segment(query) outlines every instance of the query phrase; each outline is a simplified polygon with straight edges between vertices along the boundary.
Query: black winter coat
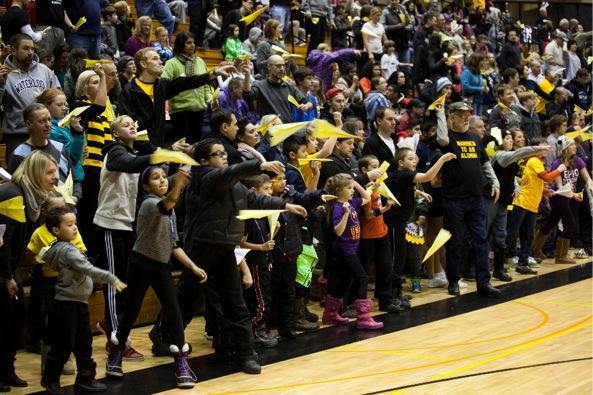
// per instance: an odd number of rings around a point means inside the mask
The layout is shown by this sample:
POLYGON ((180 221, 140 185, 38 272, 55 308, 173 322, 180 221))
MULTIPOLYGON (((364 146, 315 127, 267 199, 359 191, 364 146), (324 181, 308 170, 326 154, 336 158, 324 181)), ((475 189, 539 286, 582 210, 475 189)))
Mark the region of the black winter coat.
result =
POLYGON ((257 194, 239 182, 245 178, 261 174, 260 166, 262 162, 258 160, 253 160, 223 168, 216 168, 208 166, 193 167, 190 188, 195 195, 199 195, 199 206, 194 225, 193 243, 205 243, 234 246, 239 244, 244 235, 244 222, 236 218, 240 210, 253 209, 284 209, 286 204, 282 199, 257 194))

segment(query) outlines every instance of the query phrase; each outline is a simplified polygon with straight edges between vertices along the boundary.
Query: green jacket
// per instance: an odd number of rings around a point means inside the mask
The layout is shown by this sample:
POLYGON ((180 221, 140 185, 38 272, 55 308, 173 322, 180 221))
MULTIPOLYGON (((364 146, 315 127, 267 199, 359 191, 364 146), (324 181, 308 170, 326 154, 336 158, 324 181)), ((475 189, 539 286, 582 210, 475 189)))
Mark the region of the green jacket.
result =
MULTIPOLYGON (((195 89, 185 91, 168 100, 169 106, 169 114, 185 111, 204 111, 207 107, 207 103, 212 97, 212 92, 209 85, 205 85, 195 89)), ((185 65, 175 57, 166 62, 162 75, 163 78, 170 79, 174 79, 178 77, 185 76, 185 65)), ((208 73, 208 70, 204 61, 200 58, 196 56, 196 61, 194 65, 194 73, 197 75, 208 73)))
POLYGON ((226 40, 226 41, 221 50, 225 53, 225 61, 233 61, 239 55, 246 55, 250 53, 243 48, 242 43, 239 39, 234 38, 230 38, 226 40))

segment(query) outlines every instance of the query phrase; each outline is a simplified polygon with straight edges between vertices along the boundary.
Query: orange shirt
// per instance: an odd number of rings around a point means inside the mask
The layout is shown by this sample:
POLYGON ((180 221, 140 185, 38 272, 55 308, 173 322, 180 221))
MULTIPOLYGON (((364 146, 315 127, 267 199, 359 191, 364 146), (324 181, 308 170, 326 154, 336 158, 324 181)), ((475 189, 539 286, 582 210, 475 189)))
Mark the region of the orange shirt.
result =
MULTIPOLYGON (((388 228, 384 222, 383 215, 376 216, 370 219, 366 219, 362 213, 360 216, 361 236, 362 239, 378 239, 386 235, 388 231, 388 228)), ((365 207, 369 205, 372 211, 377 209, 381 209, 382 205, 381 201, 381 197, 378 192, 373 192, 371 195, 371 200, 365 207)))

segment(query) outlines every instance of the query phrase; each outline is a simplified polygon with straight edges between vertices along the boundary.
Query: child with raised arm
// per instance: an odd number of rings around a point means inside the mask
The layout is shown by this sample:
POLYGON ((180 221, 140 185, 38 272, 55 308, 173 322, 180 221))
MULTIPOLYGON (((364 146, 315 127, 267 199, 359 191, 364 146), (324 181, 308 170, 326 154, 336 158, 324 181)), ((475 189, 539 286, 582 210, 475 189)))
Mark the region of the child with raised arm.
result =
POLYGON ((137 230, 137 237, 129 259, 127 279, 129 285, 127 301, 120 324, 116 332, 111 335, 112 346, 106 364, 106 374, 111 377, 123 378, 122 361, 126 346, 130 343, 129 334, 133 325, 137 318, 148 287, 152 286, 163 308, 162 311, 170 325, 171 344, 170 349, 174 356, 175 375, 178 387, 184 389, 194 388, 196 377, 187 363, 189 347, 185 342, 183 321, 177 298, 175 286, 168 264, 172 255, 204 282, 208 275, 191 260, 179 245, 175 211, 173 209, 185 185, 189 183, 189 175, 181 171, 176 174, 175 187, 167 194, 169 183, 163 168, 151 165, 142 172, 140 180, 142 187, 148 194, 142 203, 138 213, 137 230))
POLYGON ((335 253, 336 264, 332 265, 332 269, 329 274, 329 288, 322 320, 323 324, 347 324, 349 319, 340 317, 338 312, 343 303, 342 297, 346 292, 352 276, 354 280, 352 286, 355 291, 355 304, 358 318, 356 324, 357 329, 379 329, 383 327, 383 323, 374 321, 371 315, 372 300, 367 297, 368 287, 368 277, 360 260, 356 254, 360 240, 360 227, 358 210, 371 201, 371 196, 348 174, 341 173, 329 178, 325 186, 330 194, 337 196, 337 200, 332 200, 325 203, 327 220, 333 227, 336 237, 333 246, 335 253), (355 189, 362 197, 354 198, 355 189))
POLYGON ((75 383, 76 387, 89 392, 103 392, 107 390, 105 385, 95 380, 96 364, 92 357, 92 334, 89 320, 88 299, 93 291, 93 282, 110 284, 115 292, 122 292, 127 286, 114 275, 107 271, 96 268, 73 242, 77 237, 78 231, 75 214, 68 207, 56 207, 48 213, 45 226, 58 239, 41 258, 59 273, 55 291, 55 319, 49 323, 54 326, 51 330, 54 335, 53 344, 48 356, 41 384, 50 394, 61 395, 66 393, 60 386, 60 377, 64 365, 73 351, 76 359, 78 373, 75 383))

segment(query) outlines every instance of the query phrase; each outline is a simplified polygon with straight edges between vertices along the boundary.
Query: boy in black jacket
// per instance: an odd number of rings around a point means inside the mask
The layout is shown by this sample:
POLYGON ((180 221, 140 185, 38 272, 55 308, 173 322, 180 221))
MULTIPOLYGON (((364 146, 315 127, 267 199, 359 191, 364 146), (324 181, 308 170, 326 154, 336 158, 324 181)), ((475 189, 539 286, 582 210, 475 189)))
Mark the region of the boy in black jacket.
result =
MULTIPOLYGON (((285 338, 295 339, 296 333, 293 328, 293 308, 295 301, 295 283, 297 276, 297 260, 303 251, 303 236, 301 232, 301 226, 296 216, 291 213, 284 212, 280 214, 278 221, 281 229, 274 235, 275 244, 272 254, 274 264, 272 268, 272 280, 271 287, 273 296, 278 298, 278 310, 276 320, 279 335, 285 338)), ((273 180, 273 187, 272 194, 283 199, 286 203, 293 202, 298 203, 308 209, 313 209, 323 204, 325 200, 331 198, 324 189, 305 194, 298 192, 291 187, 286 187, 285 173, 279 173, 273 180)), ((299 321, 299 331, 319 331, 319 325, 299 321)))
MULTIPOLYGON (((198 212, 192 237, 193 247, 188 253, 191 259, 199 262, 208 275, 208 280, 203 284, 209 305, 213 312, 220 310, 231 329, 234 336, 236 356, 236 362, 247 374, 260 374, 261 368, 255 359, 252 342, 252 327, 241 287, 234 250, 244 236, 244 222, 236 218, 240 210, 251 209, 286 209, 295 214, 306 215, 306 210, 298 205, 286 203, 280 199, 256 194, 239 182, 244 178, 257 175, 262 171, 269 171, 284 174, 284 166, 278 162, 264 162, 254 160, 228 166, 227 155, 221 142, 215 139, 205 139, 199 143, 194 152, 194 156, 201 166, 193 168, 190 188, 200 199, 198 212)), ((196 298, 180 287, 177 292, 183 316, 194 311, 196 298)), ((214 338, 215 357, 226 358, 224 347, 219 342, 218 326, 214 324, 213 332, 214 338)), ((184 270, 179 283, 185 282, 191 286, 192 282, 183 277, 193 276, 191 272, 184 270)))

